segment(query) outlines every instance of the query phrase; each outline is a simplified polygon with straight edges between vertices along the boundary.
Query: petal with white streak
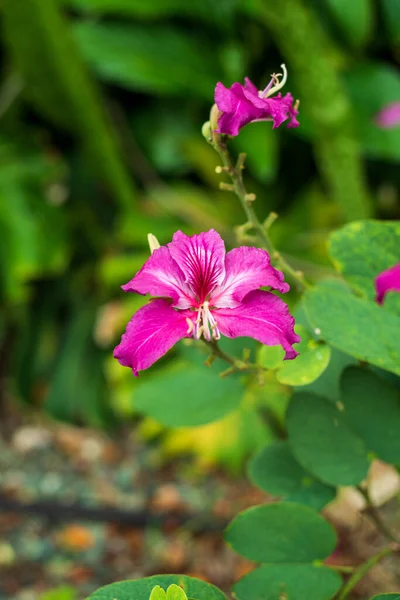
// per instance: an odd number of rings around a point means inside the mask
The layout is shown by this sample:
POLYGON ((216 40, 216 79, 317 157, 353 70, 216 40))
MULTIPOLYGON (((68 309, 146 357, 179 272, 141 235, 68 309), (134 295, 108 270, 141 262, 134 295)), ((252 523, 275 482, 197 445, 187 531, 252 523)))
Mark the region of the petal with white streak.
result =
POLYGON ((298 353, 292 346, 300 341, 299 337, 294 331, 294 319, 291 315, 287 306, 280 298, 269 292, 257 290, 249 293, 244 299, 241 305, 233 309, 225 308, 214 310, 213 314, 220 332, 231 339, 244 336, 253 338, 268 346, 281 345, 286 352, 285 359, 294 359, 298 353))

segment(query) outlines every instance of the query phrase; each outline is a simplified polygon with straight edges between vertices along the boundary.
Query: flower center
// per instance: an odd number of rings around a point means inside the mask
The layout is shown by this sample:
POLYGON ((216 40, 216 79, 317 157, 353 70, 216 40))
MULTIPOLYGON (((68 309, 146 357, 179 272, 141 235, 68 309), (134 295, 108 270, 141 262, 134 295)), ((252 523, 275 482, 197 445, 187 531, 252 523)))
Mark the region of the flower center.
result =
POLYGON ((202 334, 207 341, 211 341, 211 339, 217 340, 220 339, 220 333, 217 326, 217 323, 209 307, 209 302, 205 301, 199 306, 195 323, 193 330, 193 337, 196 339, 200 339, 202 334))

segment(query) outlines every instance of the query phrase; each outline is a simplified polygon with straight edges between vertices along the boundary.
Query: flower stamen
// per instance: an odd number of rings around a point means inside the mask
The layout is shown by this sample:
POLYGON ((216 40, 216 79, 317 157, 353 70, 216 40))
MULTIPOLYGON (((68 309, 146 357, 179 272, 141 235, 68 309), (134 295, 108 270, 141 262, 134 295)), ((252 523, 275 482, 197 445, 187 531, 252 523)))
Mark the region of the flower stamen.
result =
POLYGON ((220 333, 215 319, 210 310, 209 305, 209 301, 205 301, 202 305, 199 306, 197 316, 193 333, 193 337, 198 340, 203 335, 206 341, 211 341, 211 339, 217 340, 220 339, 220 333))
POLYGON ((286 83, 287 79, 287 70, 285 64, 281 64, 281 67, 284 73, 273 74, 271 75, 272 79, 268 85, 263 91, 259 92, 259 97, 263 98, 267 98, 276 93, 283 88, 286 83), (281 81, 279 81, 279 77, 283 77, 281 81))

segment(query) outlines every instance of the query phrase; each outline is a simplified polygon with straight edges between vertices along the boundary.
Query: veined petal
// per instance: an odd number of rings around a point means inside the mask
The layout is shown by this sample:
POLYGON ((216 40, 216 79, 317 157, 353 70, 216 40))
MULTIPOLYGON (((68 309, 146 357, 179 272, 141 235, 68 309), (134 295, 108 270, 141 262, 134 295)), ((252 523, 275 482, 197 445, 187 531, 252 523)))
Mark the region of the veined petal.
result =
MULTIPOLYGON (((218 83, 215 90, 215 101, 218 108, 222 113, 218 120, 218 126, 217 133, 235 136, 239 134, 239 129, 252 121, 262 118, 263 112, 250 100, 245 95, 245 91, 243 86, 236 82, 228 89, 222 83, 218 83)), ((255 86, 251 87, 252 83, 248 80, 246 83, 250 90, 254 88, 257 94, 255 86)))
POLYGON ((278 297, 269 292, 257 290, 249 293, 239 307, 214 310, 213 314, 220 332, 224 335, 231 338, 246 336, 251 337, 268 346, 281 345, 286 352, 285 359, 293 359, 299 353, 291 346, 301 340, 294 330, 294 319, 290 314, 287 305, 278 297))
POLYGON ((376 301, 380 304, 382 304, 387 293, 391 291, 395 291, 400 292, 400 262, 398 264, 382 272, 377 276, 375 280, 376 296, 376 301))
POLYGON ((269 254, 264 250, 252 247, 242 246, 230 251, 226 254, 225 261, 226 276, 223 282, 213 293, 210 300, 210 304, 219 308, 232 308, 238 305, 249 292, 256 290, 262 286, 268 286, 282 293, 289 291, 290 287, 284 280, 283 273, 271 266, 269 254))
POLYGON ((174 234, 172 241, 168 246, 169 251, 172 257, 179 266, 184 275, 187 284, 191 291, 191 294, 195 296, 200 303, 204 302, 213 289, 221 283, 225 276, 225 268, 224 264, 225 250, 224 242, 220 236, 215 230, 211 230, 190 237, 179 231, 174 234))
POLYGON ((126 284, 122 286, 123 291, 140 293, 144 295, 148 294, 156 296, 164 296, 172 299, 174 306, 181 308, 189 308, 192 304, 188 287, 185 281, 184 275, 178 265, 172 257, 167 247, 162 246, 158 249, 156 249, 133 279, 126 284))
POLYGON ((188 336, 188 324, 185 318, 189 318, 193 322, 196 314, 190 311, 174 310, 167 300, 157 299, 144 306, 135 313, 129 323, 120 343, 114 350, 114 357, 118 359, 121 365, 131 367, 136 377, 139 371, 148 368, 161 357, 176 343, 181 339, 188 336))

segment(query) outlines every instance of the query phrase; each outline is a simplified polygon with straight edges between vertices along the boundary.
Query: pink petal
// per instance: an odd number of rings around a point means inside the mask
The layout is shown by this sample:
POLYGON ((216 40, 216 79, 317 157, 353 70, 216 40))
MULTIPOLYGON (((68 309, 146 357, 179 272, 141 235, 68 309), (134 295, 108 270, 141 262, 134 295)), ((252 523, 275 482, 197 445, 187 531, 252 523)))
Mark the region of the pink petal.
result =
POLYGON ((376 277, 375 281, 376 295, 376 299, 377 303, 382 304, 384 300, 386 294, 391 291, 395 291, 400 292, 400 262, 398 264, 382 272, 376 277))
POLYGON ((177 264, 173 259, 167 247, 163 246, 158 249, 156 249, 140 270, 131 281, 122 286, 123 291, 141 293, 142 295, 149 294, 156 296, 164 296, 172 299, 174 306, 181 308, 189 308, 193 303, 190 297, 188 287, 185 281, 183 273, 177 264))
POLYGON ((283 103, 284 101, 287 105, 288 109, 289 121, 287 125, 288 128, 292 128, 297 127, 301 124, 299 122, 297 119, 298 114, 299 116, 299 112, 295 106, 293 105, 294 101, 293 96, 289 93, 287 93, 283 98, 283 103))
POLYGON ((192 294, 197 298, 200 303, 203 303, 214 288, 222 282, 225 276, 225 268, 224 264, 225 250, 224 242, 220 236, 215 230, 211 230, 190 237, 179 231, 174 234, 172 241, 168 246, 171 256, 179 266, 185 277, 185 280, 190 289, 192 294))
POLYGON ((301 340, 294 330, 294 318, 290 315, 288 307, 281 299, 269 292, 257 290, 249 293, 244 299, 241 305, 235 308, 219 309, 212 311, 221 334, 231 338, 246 336, 251 337, 268 346, 281 345, 286 352, 285 359, 293 359, 298 353, 292 347, 293 343, 297 343, 301 340))
POLYGON ((219 110, 225 112, 229 112, 234 110, 233 97, 234 97, 230 89, 226 88, 220 81, 216 85, 214 96, 215 103, 216 103, 219 110))
POLYGON ((190 311, 175 311, 167 300, 159 299, 151 302, 140 309, 135 313, 129 323, 120 343, 114 350, 114 357, 118 359, 121 365, 131 367, 136 377, 139 371, 148 368, 161 357, 176 343, 181 339, 188 336, 187 316, 193 321, 196 314, 190 311))
POLYGON ((244 88, 246 90, 252 94, 256 96, 258 96, 258 90, 257 88, 247 76, 244 81, 245 81, 244 88))
POLYGON ((252 121, 262 118, 262 111, 254 105, 254 103, 246 98, 243 86, 236 82, 228 89, 221 83, 217 84, 215 92, 215 101, 218 108, 222 113, 218 120, 218 126, 217 133, 235 136, 239 134, 239 129, 252 121))
POLYGON ((385 106, 376 116, 375 120, 378 126, 382 128, 392 128, 400 125, 400 102, 394 102, 385 106))
POLYGON ((284 282, 284 274, 271 266, 269 254, 264 250, 252 247, 243 246, 229 251, 226 256, 225 261, 226 276, 220 287, 213 293, 209 303, 220 308, 233 308, 238 305, 249 292, 256 290, 262 286, 269 286, 273 289, 277 289, 282 293, 288 292, 290 288, 288 284, 284 282))

